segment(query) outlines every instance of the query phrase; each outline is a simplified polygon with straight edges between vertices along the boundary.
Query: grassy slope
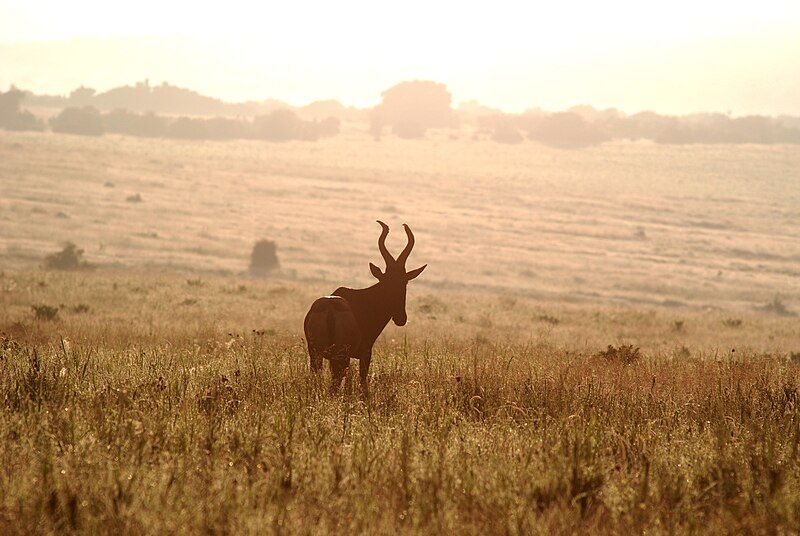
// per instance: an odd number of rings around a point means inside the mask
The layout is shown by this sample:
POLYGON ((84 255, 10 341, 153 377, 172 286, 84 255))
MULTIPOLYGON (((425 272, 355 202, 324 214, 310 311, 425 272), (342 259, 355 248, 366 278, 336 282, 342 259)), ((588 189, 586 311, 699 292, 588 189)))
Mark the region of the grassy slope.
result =
MULTIPOLYGON (((157 265, 241 273, 254 240, 264 237, 277 240, 284 269, 301 277, 357 284, 369 276, 364 265, 375 258, 376 220, 381 217, 396 228, 405 220, 417 231, 418 244, 411 262, 432 264, 420 284, 429 288, 481 288, 573 302, 648 304, 675 303, 745 310, 764 303, 780 292, 788 302, 800 302, 800 288, 795 283, 800 262, 800 155, 794 147, 723 146, 715 147, 658 146, 645 143, 612 144, 583 151, 556 151, 529 143, 513 146, 463 140, 405 141, 391 138, 377 144, 359 132, 349 131, 336 138, 316 143, 204 143, 110 137, 98 139, 53 135, 0 133, 0 258, 9 263, 36 261, 67 239, 85 248, 91 261, 141 266, 157 265), (143 197, 141 204, 124 201, 137 192, 143 197)), ((404 236, 396 231, 389 236, 390 247, 402 248, 404 236)))

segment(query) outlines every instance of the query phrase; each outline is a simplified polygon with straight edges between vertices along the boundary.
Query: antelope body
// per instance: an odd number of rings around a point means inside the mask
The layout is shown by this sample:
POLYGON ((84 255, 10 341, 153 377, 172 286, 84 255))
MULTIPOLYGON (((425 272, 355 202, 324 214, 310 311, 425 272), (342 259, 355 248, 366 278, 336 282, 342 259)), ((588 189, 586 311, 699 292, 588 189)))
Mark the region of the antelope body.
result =
POLYGON ((365 393, 367 388, 367 379, 374 342, 391 319, 398 326, 406 325, 407 317, 405 308, 407 283, 418 276, 428 265, 406 272, 405 263, 415 243, 414 236, 409 227, 403 224, 408 240, 406 247, 396 259, 388 252, 385 243, 390 228, 384 223, 379 221, 382 231, 377 244, 387 267, 384 272, 370 262, 371 273, 379 281, 371 287, 360 289, 340 287, 334 291, 332 295, 319 298, 312 305, 305 318, 304 327, 312 373, 321 371, 324 359, 329 360, 332 377, 332 389, 336 390, 347 373, 351 357, 359 360, 359 374, 362 387, 365 393))

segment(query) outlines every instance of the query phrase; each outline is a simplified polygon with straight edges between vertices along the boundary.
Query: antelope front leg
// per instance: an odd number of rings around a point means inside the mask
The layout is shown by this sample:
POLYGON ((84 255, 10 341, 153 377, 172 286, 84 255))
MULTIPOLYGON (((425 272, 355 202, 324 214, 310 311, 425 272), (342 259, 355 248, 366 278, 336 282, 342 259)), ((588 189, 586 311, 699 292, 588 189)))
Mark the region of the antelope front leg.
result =
POLYGON ((371 361, 371 350, 361 356, 359 362, 359 369, 360 381, 363 393, 366 397, 368 394, 368 374, 371 361))

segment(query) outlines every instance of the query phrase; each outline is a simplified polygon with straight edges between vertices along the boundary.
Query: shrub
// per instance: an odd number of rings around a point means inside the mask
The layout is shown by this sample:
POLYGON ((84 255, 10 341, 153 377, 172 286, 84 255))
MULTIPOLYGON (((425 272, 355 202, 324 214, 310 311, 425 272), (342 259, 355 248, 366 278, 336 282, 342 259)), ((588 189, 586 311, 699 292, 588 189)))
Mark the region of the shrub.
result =
POLYGON ((246 121, 217 117, 205 120, 205 132, 208 139, 219 140, 239 139, 246 138, 249 132, 250 125, 246 121))
POLYGON ((296 114, 292 110, 281 109, 276 110, 269 114, 256 117, 253 123, 254 134, 256 138, 274 141, 303 140, 316 140, 318 136, 313 127, 314 123, 304 121, 296 114))
POLYGON ((165 136, 169 138, 178 139, 193 139, 198 140, 203 139, 207 139, 207 125, 205 120, 196 118, 180 117, 167 126, 165 136))
POLYGON ((15 131, 23 131, 30 130, 39 131, 43 130, 43 125, 41 121, 28 111, 20 109, 20 105, 25 95, 24 92, 12 87, 9 91, 4 93, 0 92, 0 128, 15 131))
POLYGON ((77 248, 73 242, 67 242, 61 251, 47 255, 44 259, 44 265, 46 269, 67 270, 72 270, 89 267, 89 263, 81 259, 85 250, 77 248))
POLYGON ((103 118, 96 108, 91 107, 77 108, 71 107, 62 110, 60 114, 51 120, 50 124, 54 132, 93 136, 99 136, 105 133, 103 118))
POLYGON ((772 301, 764 305, 757 308, 758 309, 765 312, 782 316, 795 316, 795 313, 789 310, 780 298, 779 295, 775 295, 772 301))
POLYGON ((263 276, 275 269, 279 268, 279 261, 277 255, 277 247, 275 242, 270 240, 262 239, 255 244, 251 254, 250 266, 249 269, 251 274, 259 276, 263 276))
POLYGON ((160 137, 165 134, 167 125, 167 120, 152 113, 146 114, 139 114, 131 113, 125 110, 115 110, 104 115, 103 120, 106 132, 143 137, 160 137))
POLYGON ((599 144, 611 138, 595 125, 587 121, 579 115, 571 112, 559 112, 533 120, 529 130, 529 137, 533 140, 552 147, 566 149, 577 149, 599 144))
POLYGON ((632 345, 622 345, 618 347, 614 347, 613 345, 608 345, 607 350, 598 352, 597 356, 611 362, 620 363, 624 365, 630 365, 638 362, 641 358, 640 348, 632 345))
POLYGON ((42 304, 44 305, 32 305, 31 307, 34 312, 35 316, 37 320, 51 321, 56 319, 59 309, 60 308, 42 304))
POLYGON ((540 315, 538 318, 539 321, 549 324, 554 326, 560 324, 560 320, 556 317, 549 315, 544 314, 546 315, 540 315))

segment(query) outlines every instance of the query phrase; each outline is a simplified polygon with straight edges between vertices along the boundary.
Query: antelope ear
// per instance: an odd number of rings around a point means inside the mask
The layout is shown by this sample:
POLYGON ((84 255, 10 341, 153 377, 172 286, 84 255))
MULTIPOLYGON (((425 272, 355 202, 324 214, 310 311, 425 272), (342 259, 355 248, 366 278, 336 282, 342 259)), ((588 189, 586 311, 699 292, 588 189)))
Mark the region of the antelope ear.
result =
POLYGON ((384 275, 378 267, 372 263, 369 263, 370 270, 373 276, 380 281, 381 280, 382 280, 384 275))
POLYGON ((427 264, 421 267, 406 273, 406 277, 407 281, 413 280, 414 279, 422 273, 427 266, 427 264))

